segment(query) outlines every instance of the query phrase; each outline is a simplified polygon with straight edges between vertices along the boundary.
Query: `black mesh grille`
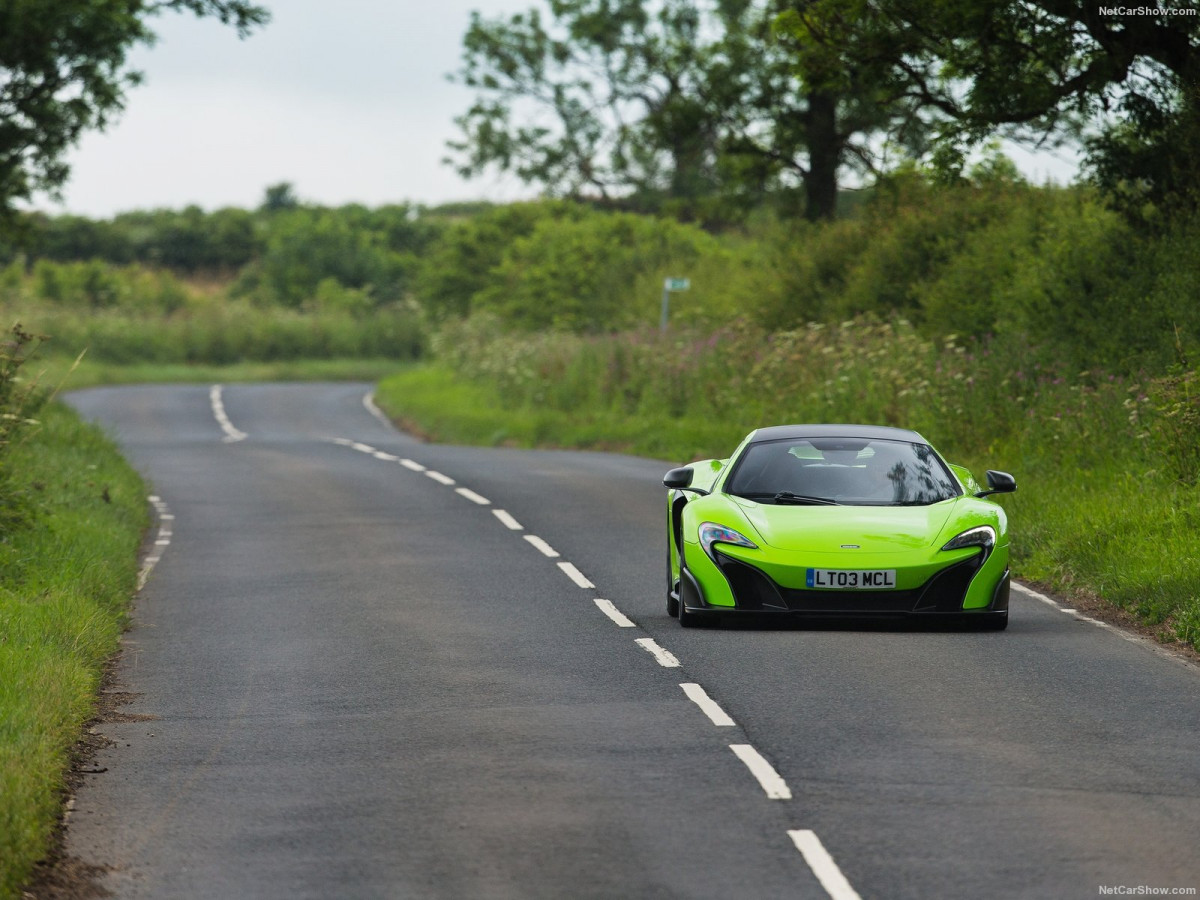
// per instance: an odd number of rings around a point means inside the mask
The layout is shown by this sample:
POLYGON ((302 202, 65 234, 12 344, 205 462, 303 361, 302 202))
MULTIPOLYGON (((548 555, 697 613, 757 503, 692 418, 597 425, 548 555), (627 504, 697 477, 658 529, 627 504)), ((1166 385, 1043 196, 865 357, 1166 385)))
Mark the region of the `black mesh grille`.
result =
POLYGON ((980 567, 982 553, 941 571, 917 589, 901 591, 816 591, 783 588, 755 567, 733 559, 717 552, 717 562, 730 585, 738 608, 749 610, 782 610, 834 615, 857 614, 897 614, 932 611, 951 612, 960 610, 971 580, 980 567))

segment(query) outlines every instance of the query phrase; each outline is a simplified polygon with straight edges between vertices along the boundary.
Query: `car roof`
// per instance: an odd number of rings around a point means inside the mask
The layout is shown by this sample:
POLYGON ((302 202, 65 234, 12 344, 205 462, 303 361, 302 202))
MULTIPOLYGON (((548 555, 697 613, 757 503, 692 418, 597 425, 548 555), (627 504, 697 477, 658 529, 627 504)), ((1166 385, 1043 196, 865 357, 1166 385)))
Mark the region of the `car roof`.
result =
POLYGON ((886 426, 843 424, 802 424, 764 427, 753 431, 748 443, 816 437, 836 437, 902 441, 914 443, 929 444, 917 431, 886 426))

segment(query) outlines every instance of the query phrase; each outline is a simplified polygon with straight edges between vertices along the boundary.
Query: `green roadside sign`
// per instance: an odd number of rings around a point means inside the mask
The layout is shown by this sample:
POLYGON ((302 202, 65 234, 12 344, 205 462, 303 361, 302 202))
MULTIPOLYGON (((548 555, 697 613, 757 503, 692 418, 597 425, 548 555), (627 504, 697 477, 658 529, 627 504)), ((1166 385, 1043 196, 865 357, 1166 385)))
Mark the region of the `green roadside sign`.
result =
POLYGON ((686 278, 666 278, 664 285, 664 289, 671 292, 688 290, 690 287, 690 280, 686 278))

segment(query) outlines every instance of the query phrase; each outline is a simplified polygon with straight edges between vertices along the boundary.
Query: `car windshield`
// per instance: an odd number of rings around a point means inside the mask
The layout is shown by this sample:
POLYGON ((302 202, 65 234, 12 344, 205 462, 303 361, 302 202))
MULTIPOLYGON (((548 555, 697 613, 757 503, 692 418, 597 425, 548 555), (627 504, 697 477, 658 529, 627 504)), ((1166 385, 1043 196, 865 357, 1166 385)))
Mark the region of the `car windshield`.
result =
POLYGON ((807 505, 830 504, 886 506, 929 505, 960 495, 961 489, 941 459, 929 445, 893 440, 813 437, 752 443, 741 456, 723 489, 728 493, 764 503, 807 505))

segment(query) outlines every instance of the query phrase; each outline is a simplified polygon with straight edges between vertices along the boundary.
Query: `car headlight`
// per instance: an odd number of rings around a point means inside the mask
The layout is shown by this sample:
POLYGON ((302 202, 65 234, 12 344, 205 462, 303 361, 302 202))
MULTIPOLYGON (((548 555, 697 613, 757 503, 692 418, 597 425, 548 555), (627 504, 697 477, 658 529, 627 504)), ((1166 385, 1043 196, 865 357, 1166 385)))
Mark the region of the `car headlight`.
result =
POLYGON ((980 525, 964 531, 953 538, 940 549, 944 551, 961 549, 976 546, 982 547, 984 558, 991 553, 996 541, 996 532, 990 525, 980 525))
POLYGON ((735 530, 726 527, 712 522, 703 522, 699 528, 699 539, 702 546, 707 555, 716 562, 712 545, 719 542, 753 549, 757 549, 757 545, 735 530))

